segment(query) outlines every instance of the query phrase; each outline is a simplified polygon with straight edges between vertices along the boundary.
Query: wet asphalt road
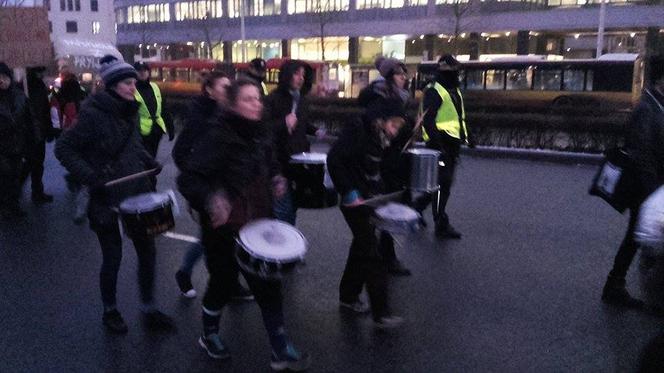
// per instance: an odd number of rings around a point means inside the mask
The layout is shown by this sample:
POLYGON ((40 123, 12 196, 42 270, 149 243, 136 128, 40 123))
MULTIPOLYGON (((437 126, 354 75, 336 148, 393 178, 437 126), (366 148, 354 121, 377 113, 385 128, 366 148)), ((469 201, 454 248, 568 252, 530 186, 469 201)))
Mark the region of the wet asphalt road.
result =
MULTIPOLYGON (((393 310, 407 320, 401 328, 387 332, 374 329, 369 316, 348 315, 337 308, 338 285, 351 235, 337 209, 299 210, 298 225, 310 243, 306 264, 285 281, 285 305, 288 328, 297 345, 313 354, 312 372, 633 372, 643 345, 662 330, 663 320, 634 311, 619 311, 603 305, 598 298, 627 220, 585 192, 596 167, 463 157, 449 207, 452 222, 465 235, 461 241, 437 242, 430 227, 414 236, 400 239, 397 254, 413 272, 413 276, 390 279, 393 310)), ((71 223, 72 199, 62 179, 63 171, 48 149, 46 190, 55 195, 55 203, 35 208, 29 201, 29 186, 25 190, 24 204, 29 216, 21 221, 1 223, 0 233, 0 372, 269 372, 269 346, 255 302, 233 303, 224 310, 221 329, 233 355, 229 361, 211 361, 195 342, 200 332, 200 297, 190 301, 180 297, 173 276, 189 243, 164 237, 158 238, 157 297, 162 309, 177 321, 178 331, 172 334, 154 334, 143 329, 139 318, 135 252, 126 239, 118 289, 119 307, 131 329, 126 336, 108 336, 101 324, 101 303, 98 292, 98 269, 102 259, 95 235, 85 226, 71 223)), ((159 190, 174 188, 175 169, 169 159, 170 143, 163 142, 160 159, 166 166, 159 180, 159 190)), ((177 218, 176 233, 197 236, 196 226, 185 213, 177 218)), ((200 294, 205 289, 206 271, 201 262, 194 271, 194 283, 200 294)), ((628 278, 630 290, 639 295, 635 265, 628 278)), ((425 217, 431 222, 430 210, 425 217)))

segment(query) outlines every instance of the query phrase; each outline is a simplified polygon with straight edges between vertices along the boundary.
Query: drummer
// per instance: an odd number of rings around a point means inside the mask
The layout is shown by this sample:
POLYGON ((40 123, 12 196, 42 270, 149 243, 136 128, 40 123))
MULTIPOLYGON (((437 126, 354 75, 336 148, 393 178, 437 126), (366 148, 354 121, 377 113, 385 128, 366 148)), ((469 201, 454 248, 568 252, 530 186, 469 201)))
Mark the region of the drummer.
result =
MULTIPOLYGON (((103 259, 100 276, 100 286, 103 305, 103 323, 109 332, 123 334, 127 332, 128 328, 116 306, 116 291, 117 277, 122 257, 122 240, 118 226, 118 218, 114 209, 125 199, 131 196, 152 191, 153 187, 148 178, 139 179, 116 186, 105 188, 106 182, 153 168, 161 169, 160 165, 149 155, 143 146, 138 131, 138 105, 134 97, 136 89, 137 72, 132 66, 110 55, 100 59, 100 73, 106 88, 83 103, 77 126, 63 134, 56 145, 55 154, 76 181, 90 188, 88 215, 91 229, 95 232, 100 243, 103 259)), ((132 237, 138 259, 138 278, 144 321, 147 327, 154 330, 166 330, 174 328, 172 320, 155 308, 154 291, 155 263, 156 252, 154 238, 146 237, 132 237)))
MULTIPOLYGON (((252 220, 271 216, 271 199, 284 196, 287 180, 278 173, 280 167, 274 156, 270 133, 261 119, 263 106, 258 86, 251 80, 239 79, 231 84, 227 91, 229 106, 220 118, 208 124, 205 134, 192 150, 189 160, 190 167, 184 168, 178 178, 180 192, 200 215, 202 238, 209 275, 208 287, 202 303, 203 334, 198 341, 211 358, 220 359, 230 358, 230 353, 219 333, 219 324, 223 307, 232 297, 238 269, 238 265, 234 256, 235 240, 241 227, 252 220)), ((286 333, 282 305, 281 283, 277 281, 268 281, 243 271, 244 276, 260 307, 272 348, 271 367, 276 370, 303 370, 309 367, 310 359, 308 354, 298 352, 286 333)))
POLYGON ((328 154, 327 162, 331 178, 342 197, 341 211, 353 235, 348 258, 340 285, 340 307, 359 313, 369 312, 369 307, 360 300, 359 296, 366 283, 373 319, 377 326, 386 328, 399 326, 402 322, 402 318, 391 314, 388 304, 387 277, 386 262, 379 251, 375 228, 369 221, 374 208, 363 204, 366 199, 384 192, 380 171, 381 162, 387 148, 405 122, 404 113, 399 104, 389 100, 376 100, 370 104, 362 118, 362 123, 348 128, 334 145, 328 154))
POLYGON ((285 175, 289 180, 289 186, 284 196, 275 200, 273 211, 275 217, 290 224, 295 225, 297 208, 290 184, 299 178, 306 177, 296 166, 290 164, 291 155, 310 151, 310 145, 306 135, 316 133, 316 129, 311 126, 306 96, 311 88, 312 71, 310 66, 303 61, 292 60, 284 63, 280 69, 277 88, 271 94, 266 97, 265 104, 264 119, 274 134, 277 156, 285 175))

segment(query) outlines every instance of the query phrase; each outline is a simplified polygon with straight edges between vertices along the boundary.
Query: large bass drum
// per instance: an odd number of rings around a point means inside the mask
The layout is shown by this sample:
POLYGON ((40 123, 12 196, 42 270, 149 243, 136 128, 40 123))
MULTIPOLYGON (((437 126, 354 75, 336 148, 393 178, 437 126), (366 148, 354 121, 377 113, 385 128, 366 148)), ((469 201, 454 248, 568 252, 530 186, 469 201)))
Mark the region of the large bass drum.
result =
POLYGON ((298 263, 302 262, 307 249, 307 241, 301 232, 289 224, 273 219, 259 219, 247 224, 240 229, 237 239, 236 259, 240 267, 246 272, 267 280, 278 280, 286 273, 292 270, 298 263))
POLYGON ((327 171, 326 162, 327 155, 322 153, 300 153, 292 156, 290 161, 294 179, 293 188, 295 203, 298 208, 318 209, 336 206, 338 203, 338 195, 334 188, 329 175, 327 171))

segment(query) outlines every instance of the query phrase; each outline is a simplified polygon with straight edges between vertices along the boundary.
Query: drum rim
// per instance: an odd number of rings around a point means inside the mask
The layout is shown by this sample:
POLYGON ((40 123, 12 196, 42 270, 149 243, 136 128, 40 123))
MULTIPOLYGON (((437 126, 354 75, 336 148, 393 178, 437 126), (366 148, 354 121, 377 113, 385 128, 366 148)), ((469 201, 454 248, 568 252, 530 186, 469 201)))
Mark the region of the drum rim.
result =
POLYGON ((415 155, 440 155, 441 153, 440 151, 432 149, 426 148, 410 148, 409 150, 408 148, 408 153, 415 155))
POLYGON ((144 193, 139 194, 129 197, 119 203, 118 210, 121 214, 140 214, 146 212, 150 212, 154 211, 171 206, 172 205, 172 201, 170 197, 167 193, 154 192, 144 193), (123 209, 122 205, 128 200, 138 198, 147 195, 157 195, 166 196, 166 200, 160 203, 150 207, 134 210, 123 209))
POLYGON ((275 219, 261 218, 263 219, 258 219, 251 222, 242 227, 238 233, 236 239, 237 244, 253 258, 272 263, 289 263, 296 262, 303 259, 308 249, 309 244, 306 238, 300 230, 293 226, 280 220, 275 219), (271 258, 268 258, 248 248, 246 244, 243 243, 240 237, 240 232, 247 227, 261 223, 268 223, 276 223, 283 225, 297 233, 302 239, 304 249, 302 253, 297 256, 283 260, 271 258))
POLYGON ((327 154, 325 153, 313 152, 303 152, 299 153, 293 154, 290 157, 290 163, 297 164, 320 164, 322 165, 326 164, 327 158, 327 154), (308 158, 304 159, 298 159, 294 157, 303 156, 307 156, 311 154, 321 155, 324 156, 324 159, 310 159, 308 158))

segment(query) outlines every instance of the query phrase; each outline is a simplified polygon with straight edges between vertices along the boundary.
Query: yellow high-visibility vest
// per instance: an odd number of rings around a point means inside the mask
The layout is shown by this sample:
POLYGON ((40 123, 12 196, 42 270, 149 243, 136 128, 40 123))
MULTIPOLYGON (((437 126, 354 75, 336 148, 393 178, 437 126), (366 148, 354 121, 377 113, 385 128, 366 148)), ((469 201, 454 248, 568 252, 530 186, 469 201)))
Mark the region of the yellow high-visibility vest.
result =
POLYGON ((162 99, 159 87, 154 83, 150 81, 150 85, 154 93, 157 105, 154 119, 151 115, 143 99, 138 90, 135 91, 135 98, 140 105, 139 108, 140 123, 139 127, 141 136, 145 136, 149 135, 152 129, 153 123, 155 123, 160 126, 165 133, 167 132, 165 122, 161 116, 162 106, 162 99))
MULTIPOLYGON (((428 89, 435 89, 441 98, 442 102, 438 110, 435 120, 437 129, 446 133, 453 138, 461 139, 461 127, 466 135, 465 141, 467 142, 468 134, 466 126, 465 111, 463 100, 460 90, 457 87, 457 92, 461 100, 461 118, 459 115, 455 107, 449 92, 437 82, 427 86, 428 89)), ((430 140, 424 128, 423 129, 423 138, 425 142, 430 140)))

